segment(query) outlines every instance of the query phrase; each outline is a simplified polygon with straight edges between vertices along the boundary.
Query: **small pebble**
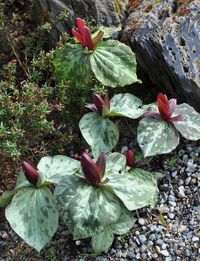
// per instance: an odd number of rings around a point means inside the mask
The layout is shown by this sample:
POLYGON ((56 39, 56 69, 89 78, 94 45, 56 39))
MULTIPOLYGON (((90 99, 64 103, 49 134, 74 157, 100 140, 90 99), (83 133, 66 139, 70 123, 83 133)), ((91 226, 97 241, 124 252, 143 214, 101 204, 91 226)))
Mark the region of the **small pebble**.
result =
POLYGON ((166 257, 170 256, 169 255, 169 252, 166 250, 162 250, 161 249, 160 254, 166 257))
POLYGON ((142 244, 145 242, 146 242, 147 239, 146 236, 142 235, 139 235, 139 239, 142 244))

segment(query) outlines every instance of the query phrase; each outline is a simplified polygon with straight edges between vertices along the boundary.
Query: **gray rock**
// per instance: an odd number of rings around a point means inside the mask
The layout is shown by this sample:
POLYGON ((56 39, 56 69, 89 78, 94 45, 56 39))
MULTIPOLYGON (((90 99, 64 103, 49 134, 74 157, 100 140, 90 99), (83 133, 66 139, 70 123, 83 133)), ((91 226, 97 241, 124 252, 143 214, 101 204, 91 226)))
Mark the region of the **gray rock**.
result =
POLYGON ((114 1, 102 0, 75 0, 71 1, 65 0, 36 0, 36 19, 40 21, 45 21, 50 22, 52 26, 52 30, 50 32, 50 38, 53 45, 59 40, 59 36, 63 33, 71 33, 71 29, 73 22, 76 17, 84 18, 90 21, 94 22, 94 24, 99 25, 111 27, 121 27, 121 19, 124 15, 125 7, 128 1, 126 0, 122 3, 122 7, 121 18, 118 14, 115 9, 114 1), (63 12, 67 12, 64 20, 58 18, 63 12))
POLYGON ((156 241, 157 245, 162 246, 164 242, 163 241, 162 239, 159 239, 156 241))
POLYGON ((200 240, 199 237, 195 236, 192 238, 192 242, 198 242, 200 240))
POLYGON ((146 236, 142 235, 139 235, 139 239, 142 244, 145 242, 146 242, 147 239, 146 236))
POLYGON ((175 202, 176 200, 175 196, 171 195, 169 195, 168 200, 172 202, 175 202))
POLYGON ((127 257, 131 260, 135 259, 135 254, 133 252, 129 251, 127 255, 127 257))
POLYGON ((165 257, 168 257, 170 255, 168 251, 166 250, 161 250, 160 253, 162 255, 165 257))
POLYGON ((170 0, 156 1, 153 7, 148 10, 148 6, 153 3, 150 0, 142 1, 137 7, 133 8, 126 22, 122 36, 122 41, 128 43, 134 50, 136 54, 139 69, 143 72, 140 76, 144 82, 150 81, 155 84, 174 97, 178 97, 180 100, 185 101, 200 110, 200 72, 200 50, 199 46, 200 38, 199 30, 200 22, 200 9, 199 0, 187 1, 185 5, 176 3, 178 1, 170 0))
POLYGON ((139 224, 143 226, 144 225, 146 224, 146 220, 143 218, 139 218, 138 221, 139 224))

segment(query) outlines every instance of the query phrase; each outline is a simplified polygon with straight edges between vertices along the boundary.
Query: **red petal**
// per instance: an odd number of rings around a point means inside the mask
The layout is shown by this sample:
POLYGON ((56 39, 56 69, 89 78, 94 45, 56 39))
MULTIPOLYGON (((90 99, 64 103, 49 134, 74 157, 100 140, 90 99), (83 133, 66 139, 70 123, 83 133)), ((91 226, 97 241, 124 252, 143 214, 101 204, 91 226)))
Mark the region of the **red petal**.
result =
POLYGON ((83 47, 85 47, 84 44, 84 40, 82 35, 73 28, 72 31, 72 33, 77 40, 81 43, 83 47))
POLYGON ((93 50, 93 45, 91 33, 90 29, 86 26, 83 28, 83 37, 85 45, 85 47, 89 48, 87 49, 89 50, 93 50))
POLYGON ((97 160, 96 165, 98 166, 101 179, 104 175, 106 166, 106 158, 104 153, 102 152, 99 156, 97 160))
POLYGON ((77 18, 76 21, 78 29, 81 35, 83 35, 84 31, 83 33, 83 30, 86 25, 83 19, 79 18, 77 18))
POLYGON ((97 166, 86 152, 84 152, 81 157, 81 163, 82 169, 84 173, 86 180, 92 184, 94 186, 98 186, 100 182, 100 176, 99 171, 97 166))
POLYGON ((32 184, 36 186, 39 176, 37 168, 33 165, 25 161, 22 162, 22 167, 24 171, 24 173, 28 181, 32 184))
POLYGON ((171 115, 171 113, 169 103, 167 96, 161 93, 159 93, 157 97, 157 99, 158 109, 163 119, 167 121, 168 120, 170 119, 171 115))
POLYGON ((132 168, 136 167, 135 166, 135 160, 136 162, 135 156, 135 152, 131 150, 128 150, 124 152, 125 158, 126 156, 127 164, 128 166, 132 168))
POLYGON ((102 114, 102 109, 104 105, 104 101, 101 96, 97 94, 93 94, 93 101, 96 107, 97 108, 99 113, 102 114))
POLYGON ((106 93, 104 97, 104 107, 108 110, 110 110, 110 102, 108 94, 106 93))

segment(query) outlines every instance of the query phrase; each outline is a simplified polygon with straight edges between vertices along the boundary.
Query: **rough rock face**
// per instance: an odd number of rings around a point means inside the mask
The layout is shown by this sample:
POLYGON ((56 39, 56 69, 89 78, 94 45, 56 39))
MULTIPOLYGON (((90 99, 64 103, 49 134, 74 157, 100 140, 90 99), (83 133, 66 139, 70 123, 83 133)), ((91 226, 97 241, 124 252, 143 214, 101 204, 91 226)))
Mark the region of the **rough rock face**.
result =
POLYGON ((165 92, 191 104, 200 111, 200 0, 168 0, 156 1, 141 0, 136 1, 132 1, 133 7, 129 16, 122 34, 122 40, 130 45, 134 50, 136 54, 139 67, 148 77, 151 82, 159 86, 165 92))
POLYGON ((78 17, 85 18, 90 21, 94 21, 95 24, 100 25, 114 27, 119 27, 121 24, 121 19, 123 15, 128 0, 122 1, 123 0, 118 0, 121 5, 122 12, 120 16, 117 14, 115 7, 114 0, 55 0, 36 0, 36 5, 37 13, 39 16, 40 20, 44 20, 49 21, 53 25, 53 29, 50 33, 51 41, 55 44, 58 39, 60 34, 66 32, 66 30, 69 32, 73 23, 74 18, 78 17), (66 23, 62 22, 57 17, 65 10, 67 14, 66 23))

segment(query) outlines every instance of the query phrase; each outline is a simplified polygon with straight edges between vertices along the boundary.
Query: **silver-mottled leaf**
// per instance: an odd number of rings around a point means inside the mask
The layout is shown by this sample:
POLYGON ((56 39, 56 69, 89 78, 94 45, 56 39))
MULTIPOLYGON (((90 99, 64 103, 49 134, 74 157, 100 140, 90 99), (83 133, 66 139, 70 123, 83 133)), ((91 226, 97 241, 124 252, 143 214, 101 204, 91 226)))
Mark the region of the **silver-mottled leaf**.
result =
POLYGON ((132 51, 130 47, 118 41, 110 40, 99 43, 97 48, 90 57, 91 68, 97 79, 104 85, 112 87, 123 86, 131 84, 137 81, 136 68, 136 62, 135 55, 132 51))
POLYGON ((129 210, 133 210, 149 205, 153 205, 156 203, 155 200, 155 195, 157 195, 158 191, 156 180, 155 178, 152 178, 151 173, 143 170, 138 169, 134 169, 131 173, 126 173, 123 175, 118 175, 114 174, 109 176, 106 180, 104 184, 104 186, 108 188, 108 190, 113 192, 117 197, 121 199, 124 204, 129 210))
POLYGON ((96 158, 100 155, 101 152, 107 153, 111 151, 116 145, 118 141, 119 136, 119 132, 115 124, 110 120, 108 118, 104 118, 95 113, 91 112, 83 116, 79 123, 80 130, 83 136, 92 149, 93 156, 96 158))
POLYGON ((25 176, 23 171, 21 171, 17 177, 16 185, 15 186, 15 190, 18 190, 25 187, 33 187, 33 185, 29 182, 25 176))
POLYGON ((174 125, 176 129, 180 132, 183 137, 189 140, 199 140, 200 138, 200 114, 195 111, 193 107, 189 106, 190 105, 184 103, 184 104, 178 105, 177 104, 176 109, 174 114, 179 114, 184 116, 186 120, 182 121, 177 121, 173 122, 174 125))
POLYGON ((13 198, 11 203, 6 209, 5 213, 6 217, 14 231, 28 244, 34 248, 39 251, 50 241, 57 229, 58 223, 58 215, 54 199, 49 189, 45 187, 37 188, 30 187, 26 187, 17 192, 13 198))
POLYGON ((66 46, 62 47, 56 49, 55 53, 55 57, 53 61, 53 64, 55 69, 55 73, 57 80, 58 80, 65 83, 69 81, 70 81, 73 86, 78 87, 83 86, 88 83, 92 73, 91 72, 90 63, 89 58, 91 54, 87 53, 84 52, 84 48, 79 44, 66 44, 66 46))
POLYGON ((113 223, 117 221, 121 213, 121 206, 119 201, 117 197, 111 193, 104 191, 101 187, 99 188, 94 187, 86 182, 86 180, 80 177, 73 175, 65 178, 60 182, 58 184, 55 190, 55 195, 58 205, 59 210, 64 221, 72 232, 75 239, 85 238, 93 235, 100 232, 108 225, 113 223))
POLYGON ((109 27, 99 26, 98 29, 98 31, 92 34, 92 38, 96 37, 100 31, 103 31, 104 33, 103 38, 102 36, 103 39, 110 38, 112 35, 117 33, 122 30, 121 26, 117 27, 109 27))
POLYGON ((144 156, 144 157, 157 155, 158 154, 165 154, 170 152, 176 148, 179 143, 179 134, 178 132, 171 123, 168 123, 164 121, 160 121, 151 117, 145 117, 140 121, 138 129, 138 133, 137 137, 138 143, 143 152, 144 156))
POLYGON ((132 228, 136 221, 136 220, 133 216, 132 212, 127 209, 127 208, 124 207, 123 206, 121 215, 116 223, 111 225, 110 228, 113 232, 115 234, 122 235, 120 234, 125 234, 132 228))
POLYGON ((92 247, 95 253, 100 253, 108 250, 112 244, 114 239, 114 235, 111 229, 107 228, 100 233, 92 236, 92 247))
POLYGON ((57 155, 53 157, 49 156, 43 157, 38 164, 37 167, 40 172, 42 181, 42 184, 46 182, 54 183, 58 183, 61 179, 67 175, 71 175, 77 172, 80 168, 80 162, 76 160, 66 156, 61 155, 57 155))
POLYGON ((116 153, 113 153, 109 154, 107 158, 106 159, 106 169, 104 179, 112 173, 114 173, 112 172, 118 173, 123 170, 125 169, 126 165, 126 158, 123 154, 115 152, 116 153))
POLYGON ((124 94, 118 94, 113 97, 110 102, 110 111, 107 115, 108 117, 117 116, 127 117, 129 118, 136 119, 143 115, 146 110, 146 107, 142 107, 142 101, 134 95, 127 93, 124 94))

